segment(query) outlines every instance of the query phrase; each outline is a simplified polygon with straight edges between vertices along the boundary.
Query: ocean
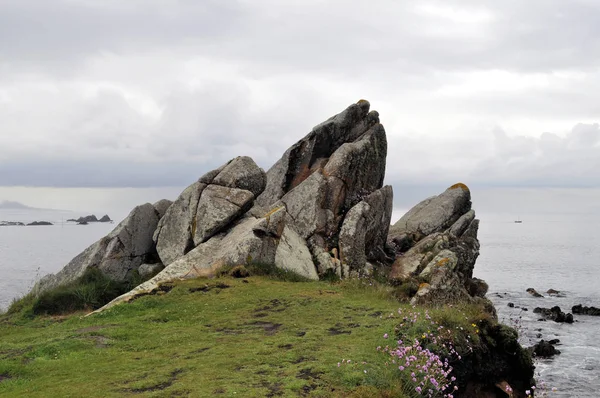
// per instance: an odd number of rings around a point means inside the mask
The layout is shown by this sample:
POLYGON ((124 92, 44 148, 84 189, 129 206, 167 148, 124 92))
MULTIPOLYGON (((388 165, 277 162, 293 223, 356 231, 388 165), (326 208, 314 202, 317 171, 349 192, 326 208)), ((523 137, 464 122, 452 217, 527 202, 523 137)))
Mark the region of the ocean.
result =
MULTIPOLYGON (((549 397, 597 397, 600 390, 600 340, 596 338, 600 325, 600 317, 577 315, 575 324, 561 324, 550 321, 541 322, 533 311, 534 307, 550 307, 557 305, 567 313, 575 303, 600 307, 600 245, 600 231, 597 227, 600 216, 585 214, 562 214, 548 212, 541 214, 522 214, 518 216, 522 223, 513 223, 517 216, 510 214, 479 213, 481 252, 475 268, 475 276, 486 280, 490 287, 488 296, 496 306, 500 320, 512 326, 518 326, 523 344, 532 345, 541 338, 548 340, 558 338, 561 354, 551 359, 536 361, 536 378, 543 383, 549 392, 553 386, 558 392, 548 393, 549 397), (550 288, 561 291, 565 297, 550 297, 544 293, 550 288), (525 292, 530 286, 547 297, 535 298, 525 292), (508 307, 509 302, 515 303, 515 309, 508 307)), ((26 221, 43 220, 57 222, 52 226, 26 227, 0 227, 0 308, 6 308, 13 298, 23 295, 31 288, 37 279, 47 273, 58 271, 73 257, 114 228, 118 224, 91 224, 84 226, 61 223, 74 215, 67 212, 0 211, 0 220, 17 220, 26 221)))

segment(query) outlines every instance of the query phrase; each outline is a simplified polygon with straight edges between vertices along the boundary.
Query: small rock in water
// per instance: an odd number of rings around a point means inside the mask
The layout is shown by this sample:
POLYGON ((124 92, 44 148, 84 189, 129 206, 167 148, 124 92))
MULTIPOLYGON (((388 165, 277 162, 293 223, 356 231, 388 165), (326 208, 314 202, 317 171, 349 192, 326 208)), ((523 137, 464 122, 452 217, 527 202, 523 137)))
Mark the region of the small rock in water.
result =
POLYGON ((508 307, 513 308, 515 307, 514 303, 510 302, 507 304, 508 307))
POLYGON ((536 344, 530 348, 534 356, 548 358, 561 353, 551 344, 552 343, 541 340, 536 344))
POLYGON ((539 293, 533 288, 529 288, 525 290, 527 292, 532 295, 532 296, 537 298, 544 297, 544 296, 539 293))
POLYGON ((547 342, 550 344, 553 345, 560 343, 560 340, 558 339, 553 339, 547 342))
POLYGON ((537 320, 540 321, 549 319, 559 323, 574 323, 573 316, 571 313, 565 314, 560 308, 559 306, 555 306, 549 309, 547 308, 537 307, 532 311, 535 313, 540 313, 544 318, 537 320))

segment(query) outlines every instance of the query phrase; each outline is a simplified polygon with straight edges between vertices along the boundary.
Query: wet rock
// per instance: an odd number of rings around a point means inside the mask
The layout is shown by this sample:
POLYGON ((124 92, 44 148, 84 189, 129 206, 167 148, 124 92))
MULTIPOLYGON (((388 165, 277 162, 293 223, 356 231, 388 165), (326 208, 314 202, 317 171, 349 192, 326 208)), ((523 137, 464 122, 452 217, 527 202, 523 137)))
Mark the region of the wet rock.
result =
POLYGON ((589 307, 583 306, 579 304, 572 307, 572 314, 583 315, 600 316, 600 308, 594 307, 589 307))
POLYGON ((533 288, 529 288, 525 291, 534 297, 538 298, 545 297, 539 293, 533 288))
POLYGON ((559 306, 555 306, 549 309, 548 308, 536 307, 533 311, 533 313, 538 313, 542 315, 545 319, 552 320, 559 323, 572 323, 574 322, 572 313, 565 313, 561 310, 559 306))
POLYGON ((541 340, 530 348, 531 351, 534 356, 539 357, 548 358, 560 354, 560 351, 555 348, 554 345, 549 342, 543 341, 545 340, 541 340))
POLYGON ((515 307, 514 303, 510 302, 507 304, 508 307, 513 308, 515 307))

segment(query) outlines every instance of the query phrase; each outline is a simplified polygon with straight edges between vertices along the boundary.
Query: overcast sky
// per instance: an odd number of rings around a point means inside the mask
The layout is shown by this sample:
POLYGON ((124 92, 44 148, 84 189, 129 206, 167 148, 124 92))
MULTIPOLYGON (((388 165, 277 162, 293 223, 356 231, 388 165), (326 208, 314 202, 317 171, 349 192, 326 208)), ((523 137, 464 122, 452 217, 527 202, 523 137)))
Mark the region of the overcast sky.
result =
POLYGON ((409 1, 393 0, 352 1, 288 0, 0 0, 0 199, 20 200, 41 206, 71 207, 76 196, 90 198, 111 191, 103 199, 155 197, 176 192, 209 170, 238 155, 249 155, 266 170, 292 144, 322 121, 360 99, 368 99, 387 130, 389 146, 387 182, 397 186, 446 186, 460 180, 473 186, 579 188, 600 187, 600 0, 409 1))

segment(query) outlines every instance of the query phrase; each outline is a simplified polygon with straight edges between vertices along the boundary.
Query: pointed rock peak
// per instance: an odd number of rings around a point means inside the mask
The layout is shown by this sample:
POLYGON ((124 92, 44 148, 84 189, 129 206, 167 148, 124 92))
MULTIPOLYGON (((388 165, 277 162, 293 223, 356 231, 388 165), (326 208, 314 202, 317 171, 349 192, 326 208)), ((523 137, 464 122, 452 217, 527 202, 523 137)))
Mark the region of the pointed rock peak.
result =
POLYGON ((282 157, 267 173, 267 186, 256 202, 261 206, 269 207, 291 190, 304 181, 315 172, 323 170, 329 159, 342 145, 356 142, 377 125, 383 132, 383 128, 379 123, 379 114, 374 111, 369 111, 371 105, 365 100, 360 100, 359 102, 351 105, 342 112, 315 126, 310 133, 287 150, 282 157))

